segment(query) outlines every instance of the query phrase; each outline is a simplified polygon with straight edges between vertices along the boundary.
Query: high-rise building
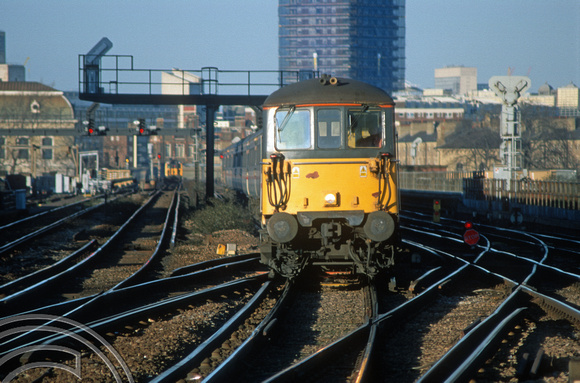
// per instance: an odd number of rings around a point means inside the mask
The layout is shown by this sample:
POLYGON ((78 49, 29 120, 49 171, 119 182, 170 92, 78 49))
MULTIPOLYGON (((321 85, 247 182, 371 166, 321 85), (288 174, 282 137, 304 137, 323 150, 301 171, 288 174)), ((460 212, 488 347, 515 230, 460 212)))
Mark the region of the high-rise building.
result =
POLYGON ((6 45, 5 32, 0 30, 0 82, 22 82, 26 81, 25 76, 25 69, 24 65, 12 64, 6 64, 6 45))
POLYGON ((389 92, 404 88, 405 70, 405 0, 279 0, 279 70, 317 71, 339 77, 351 78, 371 83, 389 92))
POLYGON ((557 107, 561 108, 578 109, 580 108, 580 89, 576 85, 571 82, 571 83, 563 87, 557 89, 557 107))
POLYGON ((0 64, 6 64, 6 48, 5 37, 5 33, 4 31, 0 31, 0 64))

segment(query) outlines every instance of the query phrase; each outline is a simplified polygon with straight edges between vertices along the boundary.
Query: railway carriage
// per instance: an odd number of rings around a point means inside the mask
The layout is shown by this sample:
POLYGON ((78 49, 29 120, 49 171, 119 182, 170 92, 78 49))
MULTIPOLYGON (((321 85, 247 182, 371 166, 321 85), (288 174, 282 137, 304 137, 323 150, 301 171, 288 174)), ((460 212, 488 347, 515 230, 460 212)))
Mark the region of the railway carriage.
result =
POLYGON ((286 278, 295 276, 309 263, 325 268, 372 276, 393 265, 395 248, 398 237, 398 217, 399 207, 394 119, 394 102, 388 94, 375 86, 351 79, 324 77, 286 86, 271 94, 263 104, 264 126, 260 132, 237 143, 225 151, 224 174, 228 185, 249 195, 259 197, 262 229, 260 237, 261 261, 286 278))

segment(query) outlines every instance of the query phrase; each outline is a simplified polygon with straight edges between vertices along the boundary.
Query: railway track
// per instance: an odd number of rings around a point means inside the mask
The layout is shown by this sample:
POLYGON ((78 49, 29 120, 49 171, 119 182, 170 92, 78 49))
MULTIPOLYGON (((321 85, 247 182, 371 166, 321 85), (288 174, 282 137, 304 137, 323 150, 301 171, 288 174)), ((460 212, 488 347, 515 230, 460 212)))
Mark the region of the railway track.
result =
MULTIPOLYGON (((104 232, 98 226, 90 225, 81 226, 81 231, 98 231, 105 237, 99 237, 103 243, 82 259, 78 259, 69 267, 63 270, 53 267, 47 270, 41 280, 23 289, 14 292, 14 288, 30 279, 30 275, 11 282, 0 287, 7 295, 0 300, 2 307, 1 314, 6 315, 33 308, 40 304, 55 303, 100 293, 129 282, 124 280, 130 277, 134 280, 136 272, 143 273, 142 267, 152 268, 157 246, 163 239, 162 230, 168 223, 168 215, 175 211, 171 209, 173 193, 158 192, 147 199, 141 207, 132 212, 124 223, 120 221, 119 226, 107 226, 117 230, 104 232), (123 242, 117 239, 123 235, 123 242)), ((98 213, 105 216, 111 213, 106 210, 98 213)), ((53 248, 59 246, 60 242, 51 242, 53 248)), ((78 233, 72 236, 78 237, 78 233)))
MULTIPOLYGON (((256 327, 252 336, 247 339, 244 344, 207 376, 202 376, 207 382, 233 381, 245 382, 266 381, 294 381, 296 375, 307 381, 342 381, 358 373, 364 360, 365 348, 365 336, 369 337, 367 324, 372 317, 376 315, 376 295, 372 286, 364 286, 350 283, 345 289, 344 285, 328 284, 318 277, 310 275, 301 277, 287 285, 279 300, 266 317, 256 327)), ((200 372, 196 369, 188 378, 200 372)))
MULTIPOLYGON (((257 253, 227 257, 169 270, 171 252, 162 248, 158 259, 143 243, 164 241, 150 239, 162 230, 159 220, 175 223, 159 198, 151 211, 138 217, 149 224, 134 229, 146 237, 141 241, 126 233, 115 238, 119 252, 107 251, 109 264, 92 265, 84 275, 112 274, 111 270, 121 269, 117 276, 92 285, 83 294, 73 288, 55 293, 62 299, 33 305, 22 311, 6 302, 1 309, 15 308, 0 317, 0 331, 14 331, 26 322, 14 322, 15 318, 31 320, 28 330, 0 340, 0 367, 18 367, 2 362, 5 357, 25 347, 71 344, 63 329, 87 337, 87 331, 72 324, 82 324, 102 338, 101 350, 117 350, 118 359, 107 353, 119 376, 127 372, 123 381, 156 382, 197 381, 219 382, 234 381, 288 382, 292 381, 333 382, 371 382, 510 381, 536 379, 553 382, 567 381, 575 371, 575 357, 580 357, 579 277, 577 271, 577 241, 572 237, 542 235, 477 226, 482 239, 474 248, 463 243, 461 222, 430 223, 419 217, 403 217, 403 245, 394 274, 378 277, 371 283, 330 284, 306 275, 290 283, 267 279, 267 271, 259 262, 257 253), (62 326, 58 334, 41 334, 50 324, 62 326)), ((82 372, 114 381, 115 376, 98 352, 80 344, 82 372)), ((12 381, 70 381, 70 371, 56 367, 23 372, 12 381)), ((45 360, 47 354, 35 351, 19 358, 28 364, 45 360)), ((72 369, 76 360, 65 358, 59 361, 72 369)), ((68 287, 85 285, 77 282, 68 287)))
MULTIPOLYGON (((63 335, 63 331, 80 332, 74 328, 60 328, 57 335, 44 337, 42 328, 64 319, 83 324, 105 337, 111 349, 118 350, 120 360, 125 361, 130 371, 141 380, 150 378, 161 373, 163 368, 179 360, 188 349, 187 344, 191 345, 226 322, 235 312, 236 308, 244 304, 265 281, 267 272, 259 265, 255 257, 232 257, 228 263, 220 265, 207 265, 191 272, 181 272, 174 276, 140 283, 132 283, 112 289, 103 293, 31 310, 24 315, 18 315, 0 320, 3 330, 8 331, 7 326, 11 325, 17 329, 22 327, 23 320, 29 320, 34 323, 32 331, 3 341, 0 345, 0 358, 28 345, 49 344, 69 343, 71 338, 63 335)), ((98 356, 88 350, 83 353, 82 363, 85 367, 85 375, 97 376, 108 368, 98 356)), ((49 371, 51 381, 70 381, 66 371, 56 368, 49 371)), ((45 354, 39 352, 25 360, 32 364, 36 358, 43 358, 45 354)), ((102 379, 113 378, 107 374, 102 379)), ((74 361, 67 362, 74 365, 74 361)))
POLYGON ((103 202, 104 195, 98 195, 93 197, 84 199, 37 213, 30 216, 9 222, 3 222, 0 228, 0 249, 4 249, 6 244, 11 242, 16 238, 24 237, 29 234, 43 228, 48 229, 49 223, 63 222, 74 217, 75 213, 92 206, 97 205, 103 202))
POLYGON ((142 195, 131 195, 127 197, 121 197, 106 204, 102 202, 92 206, 84 207, 81 211, 71 212, 69 209, 64 217, 44 217, 39 221, 35 220, 31 222, 27 220, 15 226, 24 226, 34 228, 31 232, 25 231, 21 236, 19 230, 2 234, 11 240, 1 247, 0 254, 2 259, 1 272, 1 283, 7 283, 13 280, 49 266, 66 257, 72 252, 80 248, 92 239, 96 240, 101 243, 106 241, 114 232, 142 203, 142 195))
MULTIPOLYGON (((490 316, 481 319, 481 325, 476 325, 472 341, 468 337, 439 358, 437 362, 423 374, 416 374, 415 379, 400 381, 461 381, 471 379, 475 381, 492 381, 512 379, 535 379, 542 378, 548 381, 567 381, 580 349, 580 314, 577 297, 580 292, 580 276, 575 273, 574 261, 579 254, 573 250, 575 240, 568 238, 559 238, 564 246, 552 247, 545 244, 542 236, 520 231, 481 227, 480 232, 484 239, 479 247, 466 249, 457 253, 459 259, 487 274, 502 278, 509 291, 504 303, 490 316), (536 333, 534 337, 518 336, 532 328, 542 329, 541 335, 536 333), (560 265, 571 265, 571 269, 559 269, 549 263, 555 257, 560 265), (485 322, 492 322, 494 316, 496 325, 485 327, 485 322), (498 328, 498 323, 502 323, 502 331, 492 331, 498 328), (511 351, 501 354, 502 349, 511 351)), ((415 235, 423 235, 431 238, 438 231, 437 226, 425 223, 422 229, 413 229, 415 235)), ((451 241, 455 241, 461 235, 446 222, 441 233, 451 241)), ((430 244, 440 245, 440 241, 429 241, 430 244)), ((412 220, 414 228, 422 226, 412 220)))

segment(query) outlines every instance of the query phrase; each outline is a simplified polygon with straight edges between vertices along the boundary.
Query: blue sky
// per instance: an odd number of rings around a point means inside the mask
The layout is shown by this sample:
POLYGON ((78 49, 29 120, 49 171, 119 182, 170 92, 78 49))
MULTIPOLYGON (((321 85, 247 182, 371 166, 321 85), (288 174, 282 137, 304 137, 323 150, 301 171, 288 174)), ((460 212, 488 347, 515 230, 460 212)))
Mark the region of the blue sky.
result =
MULTIPOLYGON (((114 44, 109 54, 133 55, 137 69, 169 69, 174 67, 193 70, 214 66, 224 70, 277 70, 277 26, 277 0, 31 0, 0 0, 0 30, 6 31, 7 59, 9 63, 23 64, 26 60, 27 80, 41 82, 61 90, 74 90, 78 88, 78 55, 87 53, 102 37, 108 37, 114 44)), ((434 69, 448 65, 460 65, 478 67, 478 83, 487 83, 491 76, 507 74, 509 67, 513 75, 530 75, 533 91, 546 82, 556 88, 573 82, 580 87, 580 0, 406 0, 406 80, 425 88, 434 87, 434 69)))

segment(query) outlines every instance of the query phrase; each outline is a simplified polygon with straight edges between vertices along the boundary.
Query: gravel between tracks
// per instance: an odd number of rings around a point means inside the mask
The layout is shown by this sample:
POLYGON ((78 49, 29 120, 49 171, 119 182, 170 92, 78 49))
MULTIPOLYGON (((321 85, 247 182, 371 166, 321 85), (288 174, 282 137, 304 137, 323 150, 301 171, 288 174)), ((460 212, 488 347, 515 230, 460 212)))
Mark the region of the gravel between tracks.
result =
MULTIPOLYGON (((169 315, 165 318, 152 318, 138 326, 122 334, 107 337, 114 349, 118 351, 129 367, 136 382, 147 381, 161 372, 183 355, 186 348, 190 348, 206 338, 205 332, 213 331, 222 324, 222 320, 230 310, 235 310, 248 299, 238 299, 237 301, 209 302, 202 306, 189 309, 169 315)), ((164 259, 162 277, 169 276, 172 271, 180 267, 221 257, 216 252, 218 244, 236 243, 238 253, 257 251, 258 239, 242 230, 224 230, 215 232, 210 235, 203 235, 193 232, 194 225, 192 221, 184 220, 181 225, 185 235, 168 254, 164 259)), ((115 381, 112 375, 96 355, 85 353, 81 362, 83 382, 111 382, 115 381)), ((47 374, 46 369, 32 369, 19 375, 13 382, 31 382, 46 373, 45 377, 38 380, 44 382, 71 382, 80 381, 71 374, 57 368, 47 374)), ((107 278, 106 274, 101 278, 107 278)))

